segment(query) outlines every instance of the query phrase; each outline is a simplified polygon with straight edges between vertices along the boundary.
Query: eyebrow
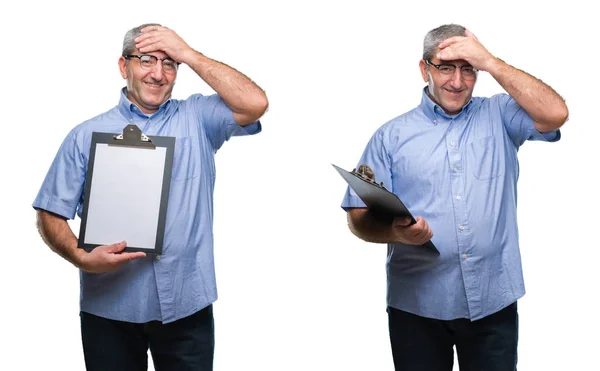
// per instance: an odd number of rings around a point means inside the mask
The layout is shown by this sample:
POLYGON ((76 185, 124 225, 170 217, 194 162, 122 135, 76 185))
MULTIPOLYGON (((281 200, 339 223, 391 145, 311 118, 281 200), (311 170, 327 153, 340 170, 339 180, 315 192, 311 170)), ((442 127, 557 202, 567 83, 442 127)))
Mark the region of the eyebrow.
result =
POLYGON ((466 67, 466 66, 470 67, 474 67, 472 65, 468 63, 468 62, 462 65, 461 65, 454 63, 450 63, 450 61, 440 61, 439 65, 452 65, 458 68, 466 67))

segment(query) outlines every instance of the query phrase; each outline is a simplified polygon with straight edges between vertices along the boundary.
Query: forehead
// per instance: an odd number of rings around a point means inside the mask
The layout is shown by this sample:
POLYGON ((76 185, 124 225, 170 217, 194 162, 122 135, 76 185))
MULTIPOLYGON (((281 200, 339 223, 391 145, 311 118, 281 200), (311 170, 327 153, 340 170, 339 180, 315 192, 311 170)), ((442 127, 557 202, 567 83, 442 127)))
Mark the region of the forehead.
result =
POLYGON ((454 65, 458 67, 466 66, 470 66, 470 65, 467 61, 462 59, 450 60, 440 59, 436 58, 432 58, 431 61, 434 64, 450 64, 454 65))
POLYGON ((158 58, 163 58, 168 57, 168 55, 162 51, 158 51, 142 53, 136 48, 132 54, 137 55, 152 55, 158 58))

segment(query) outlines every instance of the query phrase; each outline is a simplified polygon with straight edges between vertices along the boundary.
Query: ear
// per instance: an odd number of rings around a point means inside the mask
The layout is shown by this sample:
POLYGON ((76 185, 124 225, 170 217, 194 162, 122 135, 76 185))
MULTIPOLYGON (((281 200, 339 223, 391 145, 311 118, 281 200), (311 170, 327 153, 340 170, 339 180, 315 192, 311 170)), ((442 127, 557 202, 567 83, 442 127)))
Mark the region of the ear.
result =
POLYGON ((423 79, 425 83, 429 82, 429 76, 427 72, 427 65, 426 63, 422 58, 419 63, 419 66, 421 73, 423 79))
POLYGON ((126 57, 121 56, 118 61, 118 62, 120 73, 123 79, 125 79, 129 76, 126 75, 128 74, 127 67, 127 60, 124 58, 126 57))

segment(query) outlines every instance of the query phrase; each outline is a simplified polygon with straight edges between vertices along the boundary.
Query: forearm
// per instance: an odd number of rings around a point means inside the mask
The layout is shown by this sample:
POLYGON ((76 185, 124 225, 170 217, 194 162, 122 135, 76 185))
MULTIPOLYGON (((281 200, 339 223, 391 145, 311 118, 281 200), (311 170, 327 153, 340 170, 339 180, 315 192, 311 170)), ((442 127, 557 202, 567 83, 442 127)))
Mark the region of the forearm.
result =
POLYGON ((375 243, 392 243, 395 237, 393 231, 392 224, 375 217, 366 209, 354 209, 349 211, 347 215, 349 228, 354 235, 365 241, 375 243))
POLYGON ((46 244, 56 253, 80 269, 83 254, 87 253, 77 247, 78 242, 76 237, 70 228, 66 220, 59 216, 43 210, 37 210, 37 224, 40 235, 46 244))
POLYGON ((548 132, 559 129, 568 118, 568 109, 563 99, 549 86, 540 80, 526 73, 507 64, 498 58, 494 58, 488 66, 487 70, 494 78, 506 91, 529 115, 533 119, 536 129, 540 132, 548 132))
POLYGON ((207 57, 192 49, 185 61, 223 100, 232 111, 239 116, 241 115, 241 120, 235 119, 240 124, 248 124, 259 119, 268 107, 268 101, 266 95, 263 90, 247 77, 245 75, 231 67, 207 57))

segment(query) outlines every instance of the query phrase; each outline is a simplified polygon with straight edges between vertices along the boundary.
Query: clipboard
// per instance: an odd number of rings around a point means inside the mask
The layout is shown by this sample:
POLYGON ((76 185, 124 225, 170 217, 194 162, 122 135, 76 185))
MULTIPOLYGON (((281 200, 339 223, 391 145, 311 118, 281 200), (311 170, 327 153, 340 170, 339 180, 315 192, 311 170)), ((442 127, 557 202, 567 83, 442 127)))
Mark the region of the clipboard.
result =
POLYGON ((126 125, 121 134, 93 132, 86 178, 83 207, 78 242, 78 247, 89 252, 98 246, 111 244, 125 240, 128 244, 124 251, 141 251, 152 254, 162 254, 171 175, 175 144, 175 137, 156 136, 148 137, 135 125, 126 125))
MULTIPOLYGON (((398 196, 386 189, 382 183, 379 184, 374 181, 374 175, 371 169, 365 165, 361 165, 358 172, 355 168, 351 173, 337 166, 332 164, 332 165, 367 206, 370 211, 372 211, 383 220, 391 222, 395 217, 407 217, 411 219, 410 225, 415 224, 416 220, 398 196)), ((421 246, 439 255, 439 251, 430 240, 421 246)))

